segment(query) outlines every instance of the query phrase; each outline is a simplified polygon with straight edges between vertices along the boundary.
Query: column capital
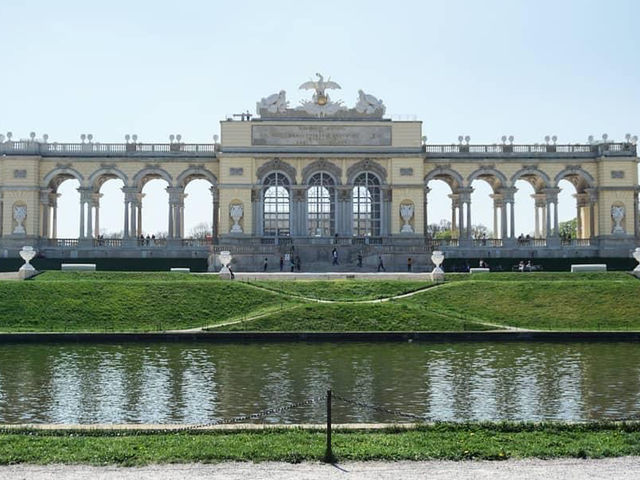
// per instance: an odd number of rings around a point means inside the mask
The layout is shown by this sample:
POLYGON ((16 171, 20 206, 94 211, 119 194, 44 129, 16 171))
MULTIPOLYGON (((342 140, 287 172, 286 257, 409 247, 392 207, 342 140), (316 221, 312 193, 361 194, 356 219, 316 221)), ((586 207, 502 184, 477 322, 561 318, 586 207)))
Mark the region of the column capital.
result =
POLYGON ((587 188, 583 191, 588 195, 589 201, 591 203, 596 203, 598 199, 598 189, 594 188, 587 188))
POLYGON ((291 186, 290 186, 292 197, 292 201, 299 202, 306 202, 307 186, 305 185, 293 185, 291 186))
POLYGON ((209 190, 212 196, 213 200, 214 204, 215 203, 219 202, 219 189, 217 185, 214 185, 210 186, 209 190))
POLYGON ((183 205, 185 196, 184 191, 184 187, 167 187, 166 190, 169 195, 169 203, 176 205, 183 205))
POLYGON ((560 189, 558 188, 546 188, 542 190, 547 200, 555 203, 557 200, 558 194, 560 193, 560 189))
POLYGON ((494 193, 489 195, 489 197, 493 199, 494 208, 502 208, 504 204, 504 195, 501 193, 494 193))
POLYGON ((76 190, 80 193, 80 202, 83 203, 87 203, 91 201, 91 196, 93 195, 94 191, 92 187, 80 187, 76 190))
POLYGON ((503 201, 506 203, 514 203, 515 199, 514 198, 515 193, 517 192, 517 188, 513 187, 503 187, 497 192, 503 196, 503 201))
POLYGON ((51 197, 52 190, 48 188, 43 188, 45 189, 40 189, 40 203, 45 206, 50 206, 52 198, 51 197))

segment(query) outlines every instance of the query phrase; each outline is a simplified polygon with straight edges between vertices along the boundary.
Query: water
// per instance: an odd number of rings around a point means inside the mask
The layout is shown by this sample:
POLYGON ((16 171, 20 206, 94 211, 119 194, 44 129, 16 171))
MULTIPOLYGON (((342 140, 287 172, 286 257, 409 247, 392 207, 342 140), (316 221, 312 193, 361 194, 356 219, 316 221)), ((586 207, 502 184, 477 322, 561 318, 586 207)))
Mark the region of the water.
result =
MULTIPOLYGON (((582 420, 613 419, 640 414, 640 348, 634 343, 295 343, 220 344, 216 343, 168 343, 0 345, 0 423, 197 423, 241 415, 323 394, 329 387, 347 397, 390 409, 398 409, 438 420, 582 420)), ((371 422, 408 421, 392 415, 338 402, 334 403, 333 422, 371 422)), ((324 422, 326 409, 322 402, 265 418, 268 423, 324 422)))

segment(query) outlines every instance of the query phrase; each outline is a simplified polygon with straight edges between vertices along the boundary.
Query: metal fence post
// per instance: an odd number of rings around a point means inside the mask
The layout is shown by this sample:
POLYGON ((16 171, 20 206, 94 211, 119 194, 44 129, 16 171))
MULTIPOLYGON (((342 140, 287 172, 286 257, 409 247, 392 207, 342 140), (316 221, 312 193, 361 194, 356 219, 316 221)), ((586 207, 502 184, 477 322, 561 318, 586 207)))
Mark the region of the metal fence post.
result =
POLYGON ((326 448, 324 461, 328 463, 333 463, 335 459, 332 452, 331 430, 332 424, 331 411, 332 395, 332 391, 329 389, 326 396, 326 419, 327 423, 326 428, 326 448))

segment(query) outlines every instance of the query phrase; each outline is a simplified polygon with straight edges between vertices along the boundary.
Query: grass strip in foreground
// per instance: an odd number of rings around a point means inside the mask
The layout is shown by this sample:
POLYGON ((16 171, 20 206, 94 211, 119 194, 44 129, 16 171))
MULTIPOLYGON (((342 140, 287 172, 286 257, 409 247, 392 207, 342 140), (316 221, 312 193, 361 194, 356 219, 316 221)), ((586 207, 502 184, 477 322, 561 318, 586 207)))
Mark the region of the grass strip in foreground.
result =
MULTIPOLYGON (((640 455, 640 423, 559 424, 553 423, 534 424, 528 423, 438 424, 407 429, 401 428, 364 431, 333 431, 333 451, 337 460, 501 460, 509 458, 595 458, 640 455)), ((30 430, 0 434, 0 464, 30 463, 35 464, 87 464, 100 465, 111 464, 129 466, 159 463, 213 462, 222 461, 282 461, 286 462, 321 461, 325 452, 325 434, 322 430, 276 429, 230 432, 226 431, 174 433, 148 432, 81 431, 71 432, 30 430)))

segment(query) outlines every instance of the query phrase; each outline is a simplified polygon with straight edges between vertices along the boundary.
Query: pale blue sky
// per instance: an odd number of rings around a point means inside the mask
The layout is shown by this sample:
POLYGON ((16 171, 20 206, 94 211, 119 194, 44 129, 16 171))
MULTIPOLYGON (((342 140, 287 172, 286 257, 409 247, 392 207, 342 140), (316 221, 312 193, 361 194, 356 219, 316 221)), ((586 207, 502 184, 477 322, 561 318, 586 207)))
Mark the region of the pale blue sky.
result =
MULTIPOLYGON (((143 142, 166 141, 170 133, 181 133, 186 142, 209 142, 219 130, 219 121, 229 114, 255 108, 255 100, 284 88, 293 104, 305 95, 296 87, 319 70, 343 85, 334 97, 353 104, 359 87, 383 99, 391 115, 414 115, 424 122, 423 131, 431 143, 453 143, 459 134, 471 135, 472 143, 495 143, 504 133, 523 143, 542 142, 545 134, 557 134, 560 142, 584 142, 589 134, 622 139, 625 133, 640 134, 640 73, 638 63, 640 2, 634 1, 341 1, 306 2, 294 1, 177 2, 112 0, 107 2, 0 0, 0 97, 0 132, 12 131, 15 138, 27 137, 30 131, 49 134, 51 141, 78 141, 80 133, 93 133, 98 142, 120 142, 126 133, 137 133, 143 142)), ((148 231, 166 230, 164 212, 159 212, 157 222, 148 219, 148 231)), ((103 226, 113 220, 103 211, 103 226)), ((121 222, 114 211, 114 230, 121 222)), ((78 229, 73 219, 68 227, 78 229)))

